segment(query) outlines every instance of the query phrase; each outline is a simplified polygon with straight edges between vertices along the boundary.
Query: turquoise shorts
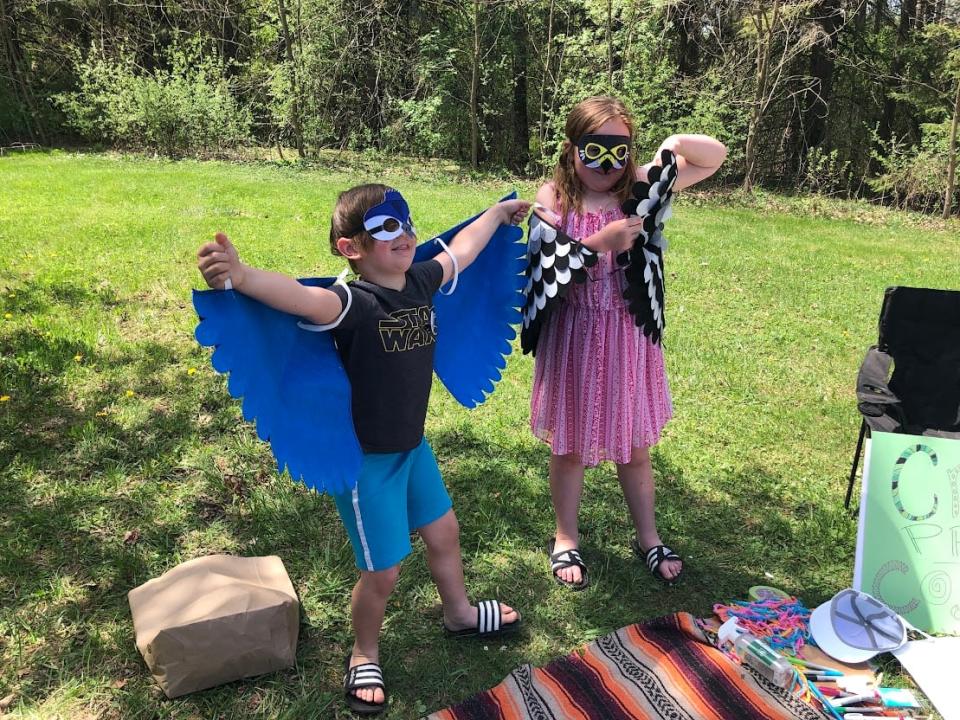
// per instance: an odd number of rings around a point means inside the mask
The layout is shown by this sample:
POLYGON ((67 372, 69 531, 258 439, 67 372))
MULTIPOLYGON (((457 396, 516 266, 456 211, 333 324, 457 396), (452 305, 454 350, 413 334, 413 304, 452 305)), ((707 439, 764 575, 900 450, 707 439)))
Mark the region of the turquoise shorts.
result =
POLYGON ((393 567, 411 552, 410 533, 442 517, 452 506, 431 447, 424 437, 415 449, 398 453, 365 453, 359 477, 352 492, 333 495, 340 516, 353 546, 357 567, 362 570, 375 571, 393 567))

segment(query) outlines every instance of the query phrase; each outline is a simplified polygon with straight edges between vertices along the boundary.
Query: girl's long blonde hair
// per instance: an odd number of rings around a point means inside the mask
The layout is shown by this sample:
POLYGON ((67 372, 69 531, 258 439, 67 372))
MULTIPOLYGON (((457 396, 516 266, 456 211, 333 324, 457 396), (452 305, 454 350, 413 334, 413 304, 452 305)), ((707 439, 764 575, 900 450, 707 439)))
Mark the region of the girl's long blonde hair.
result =
POLYGON ((636 179, 636 166, 634 160, 633 138, 634 130, 632 117, 624 104, 618 99, 608 96, 594 96, 581 101, 570 112, 566 120, 564 141, 561 154, 553 175, 553 182, 559 204, 558 212, 564 217, 570 210, 582 212, 583 185, 575 173, 575 158, 577 151, 576 141, 584 135, 595 131, 610 119, 621 119, 627 126, 630 138, 630 155, 621 178, 609 191, 617 196, 618 203, 625 202, 636 179))

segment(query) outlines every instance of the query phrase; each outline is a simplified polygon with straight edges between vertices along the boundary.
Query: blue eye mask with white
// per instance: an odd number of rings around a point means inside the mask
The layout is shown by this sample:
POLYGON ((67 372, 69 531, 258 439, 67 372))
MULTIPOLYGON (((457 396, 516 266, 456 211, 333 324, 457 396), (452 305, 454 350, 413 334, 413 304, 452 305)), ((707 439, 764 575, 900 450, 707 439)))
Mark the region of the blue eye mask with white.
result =
POLYGON ((416 234, 409 208, 399 191, 391 189, 386 191, 384 201, 366 211, 363 220, 363 227, 376 241, 392 241, 404 232, 412 236, 416 234))

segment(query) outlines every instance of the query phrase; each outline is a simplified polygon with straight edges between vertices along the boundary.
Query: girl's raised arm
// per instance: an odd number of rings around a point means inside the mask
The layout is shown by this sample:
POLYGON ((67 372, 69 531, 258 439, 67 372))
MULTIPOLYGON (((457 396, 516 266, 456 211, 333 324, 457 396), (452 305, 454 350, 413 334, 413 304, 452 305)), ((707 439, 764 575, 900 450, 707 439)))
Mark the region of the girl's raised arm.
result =
POLYGON ((661 150, 666 149, 672 150, 678 157, 678 178, 673 190, 677 191, 691 186, 713 175, 723 163, 727 154, 727 150, 723 143, 707 135, 695 134, 681 134, 668 137, 661 145, 654 156, 654 160, 640 168, 639 179, 646 180, 648 169, 654 165, 659 165, 661 150))

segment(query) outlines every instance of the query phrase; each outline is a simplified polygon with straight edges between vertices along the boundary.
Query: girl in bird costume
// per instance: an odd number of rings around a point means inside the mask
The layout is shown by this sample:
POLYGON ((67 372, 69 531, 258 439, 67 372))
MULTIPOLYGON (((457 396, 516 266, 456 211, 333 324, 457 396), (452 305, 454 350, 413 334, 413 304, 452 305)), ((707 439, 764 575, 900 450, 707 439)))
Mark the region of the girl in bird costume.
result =
POLYGON ((347 259, 360 278, 346 283, 345 277, 300 280, 245 265, 225 234, 199 248, 199 269, 213 290, 194 293, 194 304, 201 321, 195 334, 202 344, 214 346, 213 366, 230 374, 228 389, 242 399, 245 419, 256 420, 258 436, 270 443, 280 468, 311 487, 331 493, 352 544, 361 576, 351 596, 355 643, 345 662, 344 691, 347 704, 357 713, 374 714, 385 708, 386 690, 377 645, 387 601, 397 579, 401 560, 411 551, 409 534, 417 530, 425 542, 429 564, 443 604, 444 630, 448 635, 490 637, 517 631, 521 621, 518 611, 493 599, 470 604, 464 585, 457 521, 430 445, 422 435, 434 370, 456 399, 469 408, 482 402, 500 376, 519 315, 523 279, 522 232, 515 225, 525 217, 530 204, 511 197, 418 247, 409 208, 399 191, 371 183, 340 194, 331 220, 330 249, 347 259))
POLYGON ((533 434, 550 445, 550 487, 556 519, 556 535, 546 544, 556 582, 578 591, 589 585, 588 571, 579 550, 578 514, 585 468, 607 459, 614 462, 636 532, 630 544, 658 580, 677 581, 683 566, 679 555, 660 540, 654 517, 654 487, 649 452, 673 412, 660 342, 665 327, 662 223, 669 217, 672 194, 713 174, 726 156, 723 144, 703 135, 675 135, 664 141, 651 163, 638 167, 633 158, 633 124, 623 103, 611 97, 592 97, 575 106, 566 121, 566 137, 553 179, 539 189, 530 223, 521 344, 524 352, 536 355, 530 419, 533 434))

